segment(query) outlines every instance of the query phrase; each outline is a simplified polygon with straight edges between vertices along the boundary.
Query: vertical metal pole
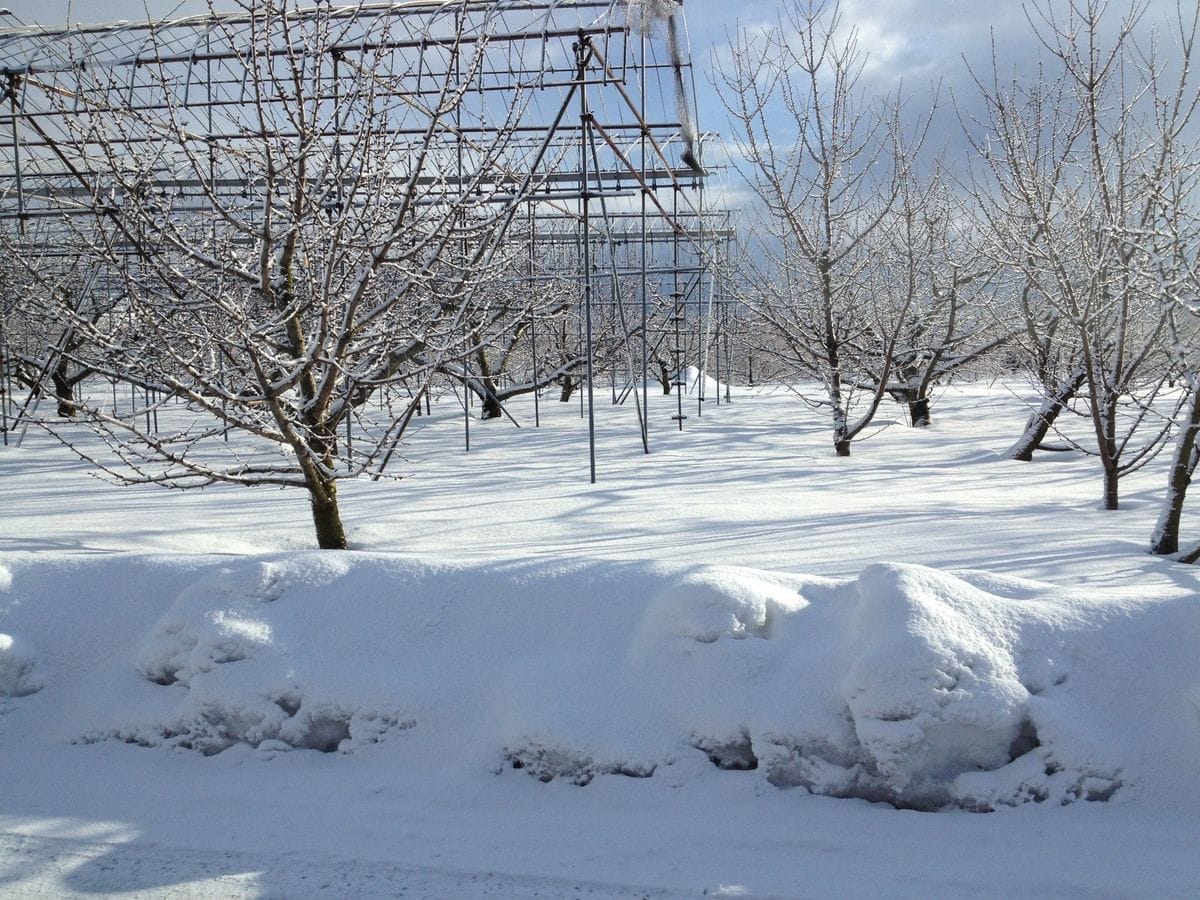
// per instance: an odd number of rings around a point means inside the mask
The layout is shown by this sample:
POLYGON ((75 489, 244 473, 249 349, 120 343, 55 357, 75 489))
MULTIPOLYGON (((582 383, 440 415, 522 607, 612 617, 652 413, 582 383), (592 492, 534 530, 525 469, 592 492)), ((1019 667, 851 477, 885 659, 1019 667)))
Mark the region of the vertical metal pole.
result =
MULTIPOLYGON (((7 447, 9 443, 8 432, 8 412, 11 390, 11 384, 9 370, 9 356, 5 326, 6 316, 3 306, 0 305, 0 435, 3 441, 3 446, 7 447)), ((7 293, 8 286, 4 285, 2 289, 7 293)), ((0 298, 0 304, 4 303, 2 298, 0 298)))
POLYGON ((640 197, 640 277, 641 299, 641 369, 642 411, 641 424, 643 449, 645 454, 650 454, 648 431, 649 412, 648 401, 648 283, 647 270, 648 266, 647 203, 647 175, 648 127, 646 121, 646 99, 648 71, 646 65, 646 37, 643 31, 640 40, 641 68, 640 73, 640 157, 642 190, 640 197))
POLYGON ((673 261, 672 266, 673 289, 672 296, 672 312, 675 346, 673 351, 675 372, 673 376, 676 396, 677 412, 675 418, 679 431, 683 431, 683 423, 686 418, 683 408, 683 393, 686 388, 686 378, 682 364, 684 353, 681 343, 681 332, 680 325, 684 310, 683 297, 680 287, 680 243, 678 223, 678 198, 680 187, 676 180, 672 190, 673 261))
POLYGON ((716 329, 713 339, 713 350, 715 358, 715 375, 717 383, 716 398, 717 407, 721 406, 722 364, 721 344, 722 332, 722 324, 720 316, 721 309, 720 280, 714 276, 712 283, 713 303, 717 312, 716 319, 716 329))
MULTIPOLYGON (((697 319, 696 323, 697 345, 697 416, 702 418, 707 372, 708 337, 706 323, 711 314, 712 282, 709 277, 709 302, 706 310, 704 305, 706 276, 710 276, 708 256, 705 251, 705 197, 703 177, 696 176, 699 183, 697 207, 698 224, 695 245, 697 249, 697 284, 696 303, 697 319)), ((703 166, 703 138, 698 136, 696 144, 698 162, 703 166)))
MULTIPOLYGON (((455 106, 455 135, 457 166, 458 213, 456 217, 462 236, 459 243, 459 257, 458 264, 461 274, 465 279, 466 255, 465 217, 463 189, 464 184, 463 137, 461 119, 463 97, 460 94, 455 106)), ((464 344, 463 367, 464 452, 470 453, 470 397, 468 361, 471 343, 471 332, 464 308, 463 325, 466 340, 464 344)), ((461 85, 461 43, 454 48, 455 83, 461 85)), ((455 12, 456 34, 461 36, 464 26, 462 9, 455 12)))
POLYGON ((540 426, 540 396, 536 322, 537 315, 536 304, 536 291, 534 286, 536 227, 536 220, 535 201, 531 199, 528 204, 529 230, 529 245, 528 272, 531 298, 534 298, 530 308, 530 330, 532 365, 533 392, 535 419, 535 428, 540 426))
POLYGON ((23 189, 23 181, 19 135, 17 121, 19 111, 18 94, 20 90, 20 75, 10 74, 8 78, 8 89, 11 108, 11 127, 13 147, 13 164, 18 217, 18 234, 23 237, 26 233, 26 228, 23 189))
POLYGON ((580 148, 582 189, 581 198, 584 275, 585 350, 586 354, 587 402, 590 483, 596 483, 596 471, 593 363, 591 256, 589 207, 590 192, 588 156, 588 144, 591 116, 588 106, 585 76, 587 38, 582 35, 575 46, 577 55, 580 96, 580 148))
POLYGON ((3 294, 0 298, 0 433, 5 447, 9 446, 9 407, 12 396, 12 377, 10 371, 10 361, 11 357, 7 341, 7 314, 4 307, 4 301, 14 289, 5 277, 0 287, 3 294))
MULTIPOLYGON (((334 214, 339 218, 344 215, 346 204, 343 192, 342 175, 342 162, 340 148, 340 140, 341 124, 338 117, 341 104, 340 89, 340 55, 335 52, 331 54, 332 64, 332 80, 334 133, 332 151, 334 162, 334 176, 336 180, 335 196, 337 208, 334 214)), ((352 466, 353 448, 353 438, 352 423, 354 415, 354 407, 350 404, 345 404, 346 453, 348 466, 352 466)), ((338 264, 339 277, 345 277, 344 257, 341 257, 338 264)), ((345 375, 347 397, 353 393, 349 374, 345 375)), ((317 62, 317 83, 320 84, 320 63, 317 62)))
MULTIPOLYGON (((213 112, 214 108, 211 43, 211 26, 205 37, 206 55, 205 70, 206 99, 207 145, 209 182, 208 189, 215 194, 217 189, 215 150, 213 138, 214 130, 213 112)), ((223 389, 220 404, 222 415, 222 441, 229 443, 229 428, 227 414, 228 405, 225 396, 228 392, 223 389)), ((212 252, 216 255, 218 235, 217 217, 213 215, 211 228, 212 252)), ((224 354, 219 348, 217 354, 218 376, 219 381, 224 387, 224 354)))
MULTIPOLYGON (((731 402, 730 385, 733 374, 733 363, 730 351, 730 325, 728 285, 723 277, 721 282, 722 286, 721 296, 722 332, 724 343, 724 353, 726 364, 725 399, 727 403, 731 402)), ((729 257, 728 243, 732 240, 726 236, 726 252, 723 260, 727 262, 729 257)), ((728 273, 730 267, 726 264, 723 268, 723 272, 728 273)))

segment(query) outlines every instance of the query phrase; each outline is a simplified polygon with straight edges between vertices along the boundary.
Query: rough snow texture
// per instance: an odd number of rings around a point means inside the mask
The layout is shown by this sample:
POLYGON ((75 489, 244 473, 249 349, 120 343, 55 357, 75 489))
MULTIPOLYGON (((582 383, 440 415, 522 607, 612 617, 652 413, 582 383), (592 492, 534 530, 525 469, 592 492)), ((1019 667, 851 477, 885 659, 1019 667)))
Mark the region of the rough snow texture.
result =
MULTIPOLYGON (((989 594, 951 575, 912 565, 880 564, 866 569, 856 581, 841 584, 796 578, 790 587, 760 573, 710 569, 665 591, 647 613, 668 634, 702 644, 730 643, 710 651, 711 670, 696 664, 701 650, 672 648, 669 640, 644 652, 665 660, 673 655, 688 679, 708 680, 711 693, 698 685, 698 693, 711 697, 726 689, 742 700, 732 709, 710 711, 727 723, 716 729, 698 726, 690 741, 722 769, 759 769, 770 784, 839 797, 857 797, 914 809, 963 808, 983 811, 1032 801, 1108 800, 1123 784, 1120 759, 1089 743, 1073 741, 1072 720, 1092 714, 1072 705, 1064 685, 1070 673, 1045 651, 1062 640, 1058 608, 989 594), (780 646, 766 651, 735 641, 756 637, 780 646), (719 685, 745 672, 745 685, 719 685)), ((1101 671, 1078 676, 1103 679, 1101 671)))
POLYGON ((0 632, 12 638, 5 660, 20 659, 17 696, 0 696, 0 892, 15 896, 250 897, 929 897, 1200 896, 1197 753, 1200 742, 1200 571, 1146 554, 1166 461, 1129 474, 1120 512, 1098 509, 1095 460, 1059 453, 1020 465, 1000 459, 1030 400, 1002 387, 964 386, 938 398, 935 429, 888 428, 843 460, 829 452, 827 423, 801 411, 789 389, 738 390, 676 427, 676 397, 650 397, 653 454, 643 454, 631 407, 597 406, 598 484, 587 482, 587 427, 577 404, 542 403, 539 429, 530 397, 509 402, 516 420, 471 425, 471 453, 462 453, 462 408, 448 397, 410 433, 400 482, 346 481, 340 490, 355 552, 316 552, 303 492, 212 488, 184 493, 106 485, 37 433, 0 453, 0 632))
MULTIPOLYGON (((277 566, 268 563, 251 567, 249 573, 223 569, 183 592, 148 635, 135 666, 142 676, 157 685, 171 689, 179 698, 169 718, 114 726, 111 732, 86 736, 88 741, 110 736, 146 746, 170 745, 213 755, 240 743, 268 752, 298 748, 347 753, 366 744, 376 743, 391 730, 412 727, 413 723, 393 711, 361 705, 354 697, 339 694, 322 681, 320 669, 310 678, 306 676, 312 662, 295 653, 293 642, 278 639, 269 606, 285 594, 277 566)), ((319 647, 321 623, 314 620, 309 637, 319 647)))
POLYGON ((40 689, 41 685, 34 675, 36 657, 30 648, 21 641, 8 634, 0 633, 0 698, 11 697, 19 697, 34 693, 40 689))
MULTIPOLYGON (((822 579, 732 567, 702 567, 672 575, 544 572, 512 580, 480 568, 433 574, 367 558, 305 554, 211 569, 176 596, 127 661, 125 680, 152 685, 156 698, 140 707, 113 709, 109 722, 77 735, 85 744, 108 739, 215 755, 240 744, 267 755, 295 749, 346 753, 416 732, 437 763, 497 772, 520 770, 544 782, 560 780, 582 786, 601 776, 658 777, 690 756, 724 771, 751 771, 769 787, 885 802, 901 808, 986 810, 1048 800, 1053 805, 1118 798, 1147 774, 1130 765, 1128 742, 1147 730, 1146 704, 1134 704, 1123 723, 1089 701, 1113 688, 1105 659, 1058 658, 1057 649, 1099 629, 1104 617, 1089 618, 1080 600, 1028 582, 1004 597, 946 573, 915 565, 876 564, 851 580, 822 579)), ((28 690, 29 657, 9 652, 4 686, 9 695, 28 690)))

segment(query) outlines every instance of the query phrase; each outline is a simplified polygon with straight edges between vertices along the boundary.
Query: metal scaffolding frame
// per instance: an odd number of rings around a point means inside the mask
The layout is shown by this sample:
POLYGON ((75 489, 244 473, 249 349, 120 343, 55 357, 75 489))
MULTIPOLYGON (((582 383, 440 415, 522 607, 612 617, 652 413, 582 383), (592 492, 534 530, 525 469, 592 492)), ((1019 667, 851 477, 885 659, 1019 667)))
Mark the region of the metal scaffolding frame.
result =
MULTIPOLYGON (((681 368, 680 323, 710 329, 716 281, 712 268, 732 234, 726 213, 705 208, 702 170, 679 123, 689 114, 673 105, 671 81, 682 77, 678 59, 661 58, 652 39, 628 27, 623 0, 404 0, 302 9, 287 0, 259 11, 204 15, 159 22, 0 30, 0 228, 16 251, 69 258, 91 219, 115 213, 133 190, 157 197, 182 228, 214 229, 213 208, 240 209, 250 217, 261 186, 251 166, 236 163, 258 140, 300 135, 285 113, 289 91, 304 85, 331 157, 365 126, 361 113, 343 99, 352 89, 385 99, 384 129, 372 120, 382 150, 380 183, 405 180, 406 159, 419 152, 436 155, 431 171, 410 182, 421 187, 421 204, 438 204, 467 190, 507 211, 509 238, 529 245, 528 279, 567 279, 576 283, 586 356, 591 480, 595 481, 593 315, 620 320, 628 350, 621 397, 635 396, 642 444, 649 453, 645 382, 652 345, 671 338, 681 368), (459 92, 453 119, 428 124, 447 89, 459 92), (126 154, 131 161, 156 160, 151 170, 119 171, 126 154), (494 153, 489 142, 502 128, 510 138, 494 153), (668 305, 652 336, 653 306, 668 305), (270 71, 251 78, 251 60, 270 71), (640 361, 628 345, 640 334, 640 361)), ((13 386, 5 364, 0 403, 5 444, 13 427, 13 386)), ((0 315, 0 354, 8 355, 6 323, 0 315)), ((344 191, 336 178, 325 190, 338 203, 344 191)))

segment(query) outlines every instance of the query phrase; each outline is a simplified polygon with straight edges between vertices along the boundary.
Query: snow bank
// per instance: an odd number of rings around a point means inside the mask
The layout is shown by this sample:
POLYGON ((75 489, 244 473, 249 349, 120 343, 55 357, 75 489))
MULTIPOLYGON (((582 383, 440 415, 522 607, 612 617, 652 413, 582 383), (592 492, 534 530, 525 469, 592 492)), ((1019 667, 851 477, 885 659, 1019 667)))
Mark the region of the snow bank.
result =
MULTIPOLYGON (((267 562, 236 569, 223 569, 184 591, 147 637, 138 654, 136 668, 144 678, 157 685, 175 688, 183 695, 170 718, 118 725, 109 734, 89 735, 89 740, 110 736, 146 746, 169 745, 213 755, 241 743, 269 753, 298 748, 347 753, 381 739, 389 730, 410 727, 400 716, 359 702, 360 698, 332 689, 321 679, 320 668, 329 665, 356 666, 352 647, 333 647, 329 659, 321 652, 320 625, 313 621, 297 635, 291 619, 296 609, 283 616, 272 615, 269 606, 287 594, 287 579, 296 573, 267 562), (282 627, 286 640, 275 633, 282 627)), ((320 579, 342 571, 309 564, 305 570, 320 579)), ((370 627, 368 622, 354 622, 351 629, 370 627)))
MULTIPOLYGON (((1195 795, 1189 768, 1200 737, 1200 663, 1162 636, 1200 632, 1200 619, 1190 603, 1090 601, 1047 586, 971 573, 959 576, 914 565, 877 564, 852 579, 826 579, 723 566, 677 571, 627 563, 431 568, 365 554, 298 553, 273 559, 202 565, 186 588, 124 645, 79 658, 116 668, 100 678, 82 663, 55 681, 107 683, 93 720, 76 735, 83 743, 109 739, 211 755, 241 745, 266 758, 292 749, 361 754, 430 772, 517 773, 587 785, 599 777, 655 778, 682 787, 740 772, 769 786, 919 809, 990 810, 1029 803, 1195 795)), ((87 641, 88 602, 62 594, 56 615, 40 614, 39 642, 87 641)), ((0 689, 28 683, 30 658, 0 639, 0 689)), ((60 666, 77 656, 60 646, 60 666)), ((8 611, 19 624, 25 604, 8 611)))
POLYGON ((866 569, 856 584, 857 599, 850 619, 856 652, 842 683, 842 695, 853 721, 866 782, 878 781, 882 796, 911 805, 938 805, 956 795, 950 784, 963 772, 1000 769, 1033 740, 1020 740, 1027 725, 1026 703, 1029 694, 1020 679, 1012 653, 1016 629, 1002 604, 952 577, 918 567, 877 566, 866 569))
MULTIPOLYGON (((31 647, 24 640, 0 631, 0 699, 25 696, 37 692, 43 686, 34 676, 37 659, 31 647)), ((0 564, 0 593, 8 594, 12 586, 12 572, 6 567, 0 564)))
MULTIPOLYGON (((1196 717, 1179 719, 1181 686, 1195 682, 1198 667, 1179 652, 1150 663, 1148 651, 1135 649, 1151 637, 1120 626, 1151 617, 1127 606, 1092 603, 1047 587, 983 577, 972 578, 1006 594, 990 593, 959 577, 915 565, 878 564, 846 582, 801 578, 764 580, 762 572, 709 571, 665 590, 646 613, 658 638, 644 641, 660 694, 675 679, 693 686, 684 714, 694 723, 691 742, 721 769, 758 769, 769 783, 836 797, 854 797, 922 810, 955 807, 978 811, 1043 801, 1109 800, 1125 787, 1176 771, 1163 784, 1182 778, 1187 758, 1200 738, 1196 717), (1148 761, 1143 734, 1171 735, 1175 745, 1148 761), (1140 667, 1158 668, 1157 677, 1130 678, 1124 667, 1132 656, 1140 667), (1124 708, 1111 698, 1125 695, 1124 708)), ((1177 604, 1178 628, 1196 628, 1196 613, 1177 604)))
POLYGON ((37 692, 42 686, 34 676, 37 655, 24 642, 8 634, 0 633, 0 698, 25 696, 37 692))

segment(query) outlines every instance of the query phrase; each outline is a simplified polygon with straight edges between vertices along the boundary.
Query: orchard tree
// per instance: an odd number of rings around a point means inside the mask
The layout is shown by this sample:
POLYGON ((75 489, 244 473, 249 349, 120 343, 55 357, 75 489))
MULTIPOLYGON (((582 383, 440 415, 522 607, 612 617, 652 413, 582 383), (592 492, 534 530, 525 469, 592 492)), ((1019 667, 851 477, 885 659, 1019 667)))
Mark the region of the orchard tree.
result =
POLYGON ((979 226, 969 205, 957 195, 941 163, 923 183, 909 172, 910 183, 904 189, 908 197, 920 197, 920 203, 907 198, 896 207, 878 251, 889 256, 897 267, 911 271, 915 283, 914 296, 900 322, 898 337, 890 361, 892 374, 886 388, 893 398, 905 405, 914 428, 932 424, 932 389, 980 362, 1013 337, 1013 327, 989 314, 998 268, 979 251, 979 226))
POLYGON ((78 390, 95 371, 85 360, 85 333, 74 324, 79 321, 95 322, 108 312, 104 291, 97 290, 97 271, 76 253, 69 252, 50 255, 28 238, 16 239, 7 234, 0 235, 0 289, 4 294, 6 308, 2 335, 7 377, 22 386, 27 396, 18 413, 21 419, 30 416, 43 395, 54 398, 57 416, 71 419, 79 414, 78 390), (70 316, 43 315, 45 309, 64 307, 72 311, 70 316))
MULTIPOLYGON (((1185 502, 1200 459, 1200 263, 1196 252, 1200 242, 1200 139, 1196 127, 1200 96, 1194 80, 1178 78, 1178 90, 1172 95, 1165 94, 1149 124, 1146 139, 1161 148, 1175 176, 1156 190, 1156 208, 1149 227, 1138 238, 1158 265, 1157 280, 1168 317, 1168 348, 1183 390, 1175 445, 1159 516, 1151 538, 1151 552, 1164 555, 1175 554, 1181 562, 1200 562, 1200 540, 1194 539, 1187 547, 1180 542, 1185 502)), ((1185 74, 1189 71, 1196 39, 1200 30, 1200 11, 1193 11, 1189 17, 1179 17, 1175 43, 1176 57, 1185 74)))
POLYGON ((1070 345, 1071 372, 1064 376, 1062 396, 1077 382, 1087 407, 1093 440, 1072 445, 1099 457, 1104 478, 1104 508, 1117 509, 1119 479, 1143 465, 1160 450, 1171 426, 1170 404, 1162 401, 1172 373, 1167 348, 1169 318, 1159 279, 1158 262, 1145 237, 1160 217, 1160 199, 1179 174, 1177 152, 1154 136, 1155 122, 1163 115, 1161 134, 1184 134, 1196 88, 1189 85, 1190 37, 1182 67, 1151 45, 1139 46, 1133 35, 1146 4, 1128 9, 1111 38, 1105 38, 1106 4, 1097 0, 1072 0, 1068 3, 1035 5, 1030 19, 1049 59, 1036 84, 1002 87, 996 67, 984 93, 990 114, 986 135, 976 142, 994 181, 987 202, 989 219, 1002 260, 1027 281, 1031 302, 1070 345))
MULTIPOLYGON (((406 17, 376 17, 369 7, 299 11, 291 0, 243 1, 237 14, 210 13, 208 44, 233 50, 231 68, 207 74, 238 86, 237 103, 202 104, 203 88, 179 80, 180 57, 167 27, 147 30, 148 51, 117 78, 111 66, 88 66, 85 58, 64 67, 74 80, 69 90, 30 79, 23 88, 42 113, 21 121, 74 181, 74 195, 90 215, 72 218, 81 255, 105 273, 112 311, 93 321, 56 291, 42 297, 43 311, 84 339, 63 358, 184 401, 195 413, 167 432, 153 431, 146 416, 124 416, 81 400, 78 415, 105 439, 116 460, 74 447, 121 480, 184 487, 219 482, 297 486, 308 492, 319 547, 346 547, 337 491, 338 480, 378 470, 394 449, 427 380, 449 361, 466 357, 526 316, 523 304, 491 304, 483 289, 503 274, 503 235, 526 182, 495 187, 517 162, 505 153, 523 105, 518 95, 502 105, 472 91, 487 66, 487 22, 467 39, 462 30, 437 38, 407 32, 406 17)), ((449 4, 459 25, 466 20, 467 4, 449 4)), ((187 80, 198 77, 193 57, 187 80)))
MULTIPOLYGON (((499 419, 506 414, 504 404, 512 398, 539 391, 552 385, 572 385, 563 395, 566 400, 587 369, 588 354, 583 342, 578 280, 563 274, 555 259, 548 265, 535 264, 531 276, 515 270, 479 291, 479 301, 471 311, 468 325, 473 350, 463 357, 448 359, 439 369, 461 384, 481 402, 481 419, 499 419), (499 328, 488 323, 484 315, 497 309, 509 310, 499 328)), ((608 366, 614 351, 625 344, 626 337, 600 325, 594 334, 593 361, 595 366, 608 366)), ((528 251, 513 249, 511 255, 519 259, 528 251)))
POLYGON ((716 85, 743 143, 747 179, 764 211, 767 239, 758 251, 759 265, 747 276, 755 314, 773 338, 770 352, 777 362, 788 361, 791 375, 817 381, 822 394, 804 398, 831 417, 835 453, 849 456, 852 441, 870 424, 890 383, 903 324, 919 291, 914 259, 879 253, 893 224, 903 228, 924 198, 907 174, 910 162, 919 149, 928 120, 911 130, 917 137, 906 142, 902 104, 898 97, 869 104, 857 86, 866 59, 853 30, 844 29, 839 5, 797 0, 786 4, 780 25, 761 31, 740 30, 716 85), (896 220, 897 208, 910 205, 896 220))

